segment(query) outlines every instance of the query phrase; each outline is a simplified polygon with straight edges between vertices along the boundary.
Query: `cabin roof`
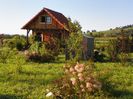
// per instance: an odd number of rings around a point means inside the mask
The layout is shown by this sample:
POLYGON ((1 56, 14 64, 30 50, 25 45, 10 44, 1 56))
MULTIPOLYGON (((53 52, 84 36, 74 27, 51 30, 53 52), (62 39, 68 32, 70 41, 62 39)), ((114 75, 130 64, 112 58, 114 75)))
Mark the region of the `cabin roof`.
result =
POLYGON ((42 10, 29 21, 21 28, 24 29, 29 29, 28 26, 28 25, 34 21, 34 19, 35 21, 37 17, 41 14, 45 12, 49 15, 61 26, 66 30, 68 31, 68 21, 66 17, 61 13, 57 12, 47 8, 43 8, 42 10))

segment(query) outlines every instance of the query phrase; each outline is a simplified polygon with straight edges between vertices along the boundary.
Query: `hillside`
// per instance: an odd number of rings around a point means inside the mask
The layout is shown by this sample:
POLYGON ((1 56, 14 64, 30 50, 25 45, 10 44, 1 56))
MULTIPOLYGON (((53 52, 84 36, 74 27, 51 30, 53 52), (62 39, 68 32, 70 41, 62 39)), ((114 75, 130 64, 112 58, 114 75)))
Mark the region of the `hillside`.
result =
POLYGON ((96 32, 89 32, 89 35, 91 33, 93 36, 98 37, 104 37, 102 36, 107 37, 114 37, 118 36, 121 32, 123 30, 126 35, 133 35, 133 25, 125 25, 127 26, 117 27, 113 29, 112 28, 109 30, 96 32))

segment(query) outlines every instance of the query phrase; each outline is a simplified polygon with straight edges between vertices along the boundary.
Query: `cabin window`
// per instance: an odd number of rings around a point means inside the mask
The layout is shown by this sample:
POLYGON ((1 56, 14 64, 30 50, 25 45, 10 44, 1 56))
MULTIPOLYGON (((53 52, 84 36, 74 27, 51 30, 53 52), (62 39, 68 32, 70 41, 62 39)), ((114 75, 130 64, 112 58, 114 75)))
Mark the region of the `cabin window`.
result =
POLYGON ((41 23, 50 24, 52 23, 52 20, 50 16, 41 16, 41 23))

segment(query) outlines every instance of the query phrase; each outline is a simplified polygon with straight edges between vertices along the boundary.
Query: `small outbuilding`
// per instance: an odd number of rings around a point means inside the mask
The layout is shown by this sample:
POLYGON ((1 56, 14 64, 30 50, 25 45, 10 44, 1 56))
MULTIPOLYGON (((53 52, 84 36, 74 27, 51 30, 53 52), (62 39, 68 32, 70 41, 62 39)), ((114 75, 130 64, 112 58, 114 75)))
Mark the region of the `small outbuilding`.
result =
POLYGON ((93 58, 94 54, 94 37, 90 36, 88 36, 84 35, 83 38, 83 43, 82 41, 83 49, 83 54, 82 59, 87 60, 91 58, 93 58))

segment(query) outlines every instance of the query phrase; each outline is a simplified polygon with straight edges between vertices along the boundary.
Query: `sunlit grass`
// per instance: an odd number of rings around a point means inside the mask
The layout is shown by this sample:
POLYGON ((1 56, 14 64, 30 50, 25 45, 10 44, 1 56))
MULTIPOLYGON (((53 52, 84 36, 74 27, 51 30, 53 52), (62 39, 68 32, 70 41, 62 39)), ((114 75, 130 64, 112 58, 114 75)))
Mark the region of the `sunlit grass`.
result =
POLYGON ((0 99, 3 98, 8 98, 9 96, 9 99, 12 98, 14 99, 19 98, 29 98, 33 99, 34 98, 38 99, 40 96, 40 98, 44 98, 46 93, 47 92, 45 92, 48 87, 53 85, 52 81, 53 82, 56 79, 62 76, 63 73, 62 68, 64 64, 62 62, 60 63, 40 63, 42 64, 36 63, 24 63, 26 64, 22 65, 22 69, 20 73, 15 73, 13 69, 14 69, 15 65, 10 63, 11 64, 0 64, 0 99))
MULTIPOLYGON (((27 62, 22 65, 22 69, 21 72, 15 72, 15 67, 16 65, 12 63, 4 64, 0 63, 0 99, 6 98, 9 99, 34 99, 45 99, 46 91, 47 87, 48 89, 52 89, 56 84, 52 82, 62 76, 63 76, 63 66, 65 61, 64 56, 60 56, 58 60, 59 61, 57 61, 53 63, 37 63, 27 62)), ((98 76, 98 78, 103 84, 102 92, 100 98, 112 99, 116 98, 121 99, 132 99, 133 95, 133 63, 128 63, 128 65, 126 66, 122 66, 121 63, 113 63, 109 62, 105 63, 100 63, 96 62, 94 66, 94 71, 98 76)), ((95 97, 94 95, 93 98, 95 97)))
POLYGON ((99 73, 99 79, 103 82, 104 86, 103 88, 104 92, 109 94, 112 97, 114 97, 122 99, 131 99, 132 96, 133 98, 133 89, 132 91, 133 85, 133 64, 131 64, 127 66, 122 66, 121 63, 96 63, 96 69, 94 69, 98 72, 96 73, 99 73))

